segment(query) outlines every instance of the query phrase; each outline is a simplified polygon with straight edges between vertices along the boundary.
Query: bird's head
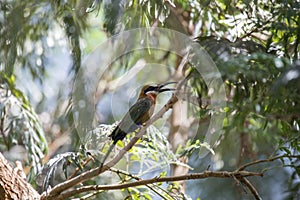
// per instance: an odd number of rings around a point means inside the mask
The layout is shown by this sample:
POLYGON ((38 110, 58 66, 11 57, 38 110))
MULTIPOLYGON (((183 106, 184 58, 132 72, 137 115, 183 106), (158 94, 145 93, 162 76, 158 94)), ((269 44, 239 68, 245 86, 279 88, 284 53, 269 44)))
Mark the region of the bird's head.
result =
POLYGON ((149 96, 153 98, 154 98, 160 93, 168 91, 172 91, 176 89, 172 88, 163 88, 167 85, 171 84, 175 84, 177 82, 169 82, 165 83, 156 85, 147 85, 143 86, 139 95, 139 98, 137 99, 143 98, 148 96, 149 98, 149 96))

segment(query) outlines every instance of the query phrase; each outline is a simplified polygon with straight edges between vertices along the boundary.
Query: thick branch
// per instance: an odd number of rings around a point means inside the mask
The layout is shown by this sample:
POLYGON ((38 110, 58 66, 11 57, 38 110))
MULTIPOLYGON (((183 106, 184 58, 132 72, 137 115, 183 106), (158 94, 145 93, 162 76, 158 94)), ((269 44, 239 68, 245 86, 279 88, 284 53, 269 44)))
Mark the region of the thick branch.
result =
POLYGON ((164 177, 157 177, 150 179, 144 180, 140 180, 133 182, 121 184, 107 185, 97 185, 85 186, 75 189, 71 191, 68 191, 57 196, 56 199, 65 199, 67 198, 83 192, 95 191, 104 190, 115 190, 122 189, 144 185, 163 182, 172 182, 185 180, 202 179, 210 177, 225 178, 229 178, 236 177, 237 179, 241 179, 250 176, 264 176, 262 175, 264 174, 260 173, 245 171, 236 171, 230 172, 226 171, 216 172, 210 171, 206 171, 202 173, 197 173, 178 176, 164 177))

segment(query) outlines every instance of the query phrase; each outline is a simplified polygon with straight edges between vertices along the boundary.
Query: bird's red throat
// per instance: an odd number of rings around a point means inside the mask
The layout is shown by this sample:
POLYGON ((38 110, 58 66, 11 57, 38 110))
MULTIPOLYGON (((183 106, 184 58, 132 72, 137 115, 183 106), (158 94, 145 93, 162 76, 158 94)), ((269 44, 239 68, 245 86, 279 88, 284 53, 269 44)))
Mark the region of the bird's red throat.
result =
POLYGON ((148 99, 149 98, 153 103, 155 103, 157 95, 158 94, 151 93, 149 93, 146 95, 148 99))

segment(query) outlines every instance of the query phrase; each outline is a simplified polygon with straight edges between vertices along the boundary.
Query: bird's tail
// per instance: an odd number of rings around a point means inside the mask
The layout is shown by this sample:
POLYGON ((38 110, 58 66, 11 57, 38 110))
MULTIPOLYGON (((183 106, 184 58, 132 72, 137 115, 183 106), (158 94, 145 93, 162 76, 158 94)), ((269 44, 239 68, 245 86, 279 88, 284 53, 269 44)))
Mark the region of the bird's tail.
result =
POLYGON ((104 163, 108 157, 115 146, 116 144, 114 141, 110 146, 107 152, 103 158, 101 162, 101 168, 104 164, 104 163))

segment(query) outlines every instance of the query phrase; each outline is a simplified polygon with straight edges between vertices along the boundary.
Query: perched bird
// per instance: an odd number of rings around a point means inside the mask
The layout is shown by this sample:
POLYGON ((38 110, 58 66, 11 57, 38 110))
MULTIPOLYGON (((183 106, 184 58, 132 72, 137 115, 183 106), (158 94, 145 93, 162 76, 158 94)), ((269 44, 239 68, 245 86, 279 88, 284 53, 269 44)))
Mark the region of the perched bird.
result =
POLYGON ((139 94, 137 102, 131 107, 117 126, 112 132, 109 137, 112 137, 113 142, 109 148, 101 163, 101 168, 108 157, 114 147, 119 140, 123 140, 127 134, 133 132, 138 129, 142 125, 149 120, 153 113, 156 102, 156 98, 158 94, 163 92, 175 90, 171 88, 164 88, 164 86, 175 83, 177 82, 167 82, 169 83, 159 84, 155 86, 148 85, 143 86, 139 94))

